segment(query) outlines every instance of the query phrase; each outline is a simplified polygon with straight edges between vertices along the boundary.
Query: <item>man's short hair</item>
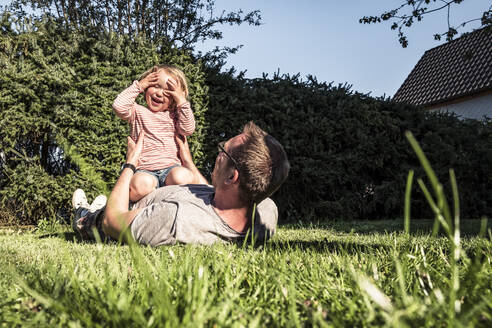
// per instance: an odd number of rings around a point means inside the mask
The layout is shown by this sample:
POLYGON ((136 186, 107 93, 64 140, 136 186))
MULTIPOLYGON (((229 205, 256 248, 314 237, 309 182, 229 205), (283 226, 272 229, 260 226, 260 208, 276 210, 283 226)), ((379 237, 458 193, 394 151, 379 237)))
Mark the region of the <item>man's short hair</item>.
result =
POLYGON ((285 180, 287 178, 290 166, 287 156, 281 144, 275 138, 268 134, 251 121, 244 126, 243 131, 246 137, 246 141, 241 145, 233 149, 231 155, 237 162, 239 166, 239 180, 242 198, 249 203, 260 202, 275 192, 285 180))

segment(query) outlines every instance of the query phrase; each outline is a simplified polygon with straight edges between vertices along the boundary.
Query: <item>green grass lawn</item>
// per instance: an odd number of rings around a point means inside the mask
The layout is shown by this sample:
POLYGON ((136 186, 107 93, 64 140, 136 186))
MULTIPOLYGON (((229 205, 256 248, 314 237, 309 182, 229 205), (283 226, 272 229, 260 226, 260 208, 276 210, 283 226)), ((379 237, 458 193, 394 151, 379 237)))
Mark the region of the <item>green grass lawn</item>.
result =
POLYGON ((262 246, 254 248, 249 245, 224 245, 202 246, 180 245, 156 248, 123 245, 80 242, 72 232, 58 228, 55 232, 0 230, 0 327, 89 327, 236 326, 240 327, 271 326, 332 326, 339 327, 384 326, 410 327, 429 326, 492 326, 492 244, 489 236, 483 239, 476 236, 480 228, 480 221, 462 221, 462 247, 465 254, 458 263, 460 279, 456 302, 450 305, 451 275, 448 238, 429 236, 432 221, 412 221, 412 235, 401 234, 402 222, 372 221, 316 225, 292 225, 280 227, 273 240, 262 246))

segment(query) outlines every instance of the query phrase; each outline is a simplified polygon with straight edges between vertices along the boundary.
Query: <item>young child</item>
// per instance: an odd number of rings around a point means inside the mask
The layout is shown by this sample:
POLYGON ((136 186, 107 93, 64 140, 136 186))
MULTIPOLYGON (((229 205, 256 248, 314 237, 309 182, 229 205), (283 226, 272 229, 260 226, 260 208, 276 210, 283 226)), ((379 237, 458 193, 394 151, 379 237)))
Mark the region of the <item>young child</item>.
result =
POLYGON ((194 176, 191 171, 184 167, 180 166, 181 162, 178 156, 179 150, 174 137, 176 133, 186 136, 193 134, 195 127, 194 116, 188 101, 188 88, 184 73, 176 67, 167 65, 159 65, 151 68, 142 75, 139 81, 134 81, 132 85, 119 94, 112 105, 117 116, 126 121, 130 124, 130 136, 136 142, 141 131, 145 132, 143 148, 138 167, 131 181, 130 188, 130 200, 135 202, 159 187, 170 185, 194 183, 194 176), (139 105, 135 101, 140 93, 144 93, 147 107, 139 105))

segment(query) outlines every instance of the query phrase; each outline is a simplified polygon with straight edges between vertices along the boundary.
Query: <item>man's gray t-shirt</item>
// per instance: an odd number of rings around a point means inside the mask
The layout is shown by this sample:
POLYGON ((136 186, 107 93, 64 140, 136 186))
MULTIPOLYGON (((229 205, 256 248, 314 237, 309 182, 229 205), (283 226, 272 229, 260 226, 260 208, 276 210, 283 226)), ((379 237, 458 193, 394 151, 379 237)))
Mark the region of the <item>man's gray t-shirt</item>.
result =
MULTIPOLYGON (((134 208, 144 208, 133 220, 130 227, 132 235, 138 243, 154 246, 173 244, 177 242, 186 243, 211 244, 219 241, 223 242, 239 240, 245 237, 245 233, 240 233, 234 230, 218 216, 211 204, 214 196, 214 187, 206 185, 176 185, 159 188, 135 204, 134 208)), ((269 238, 275 233, 278 217, 277 207, 271 199, 267 198, 258 205, 255 215, 254 234, 257 241, 261 242, 269 238)))

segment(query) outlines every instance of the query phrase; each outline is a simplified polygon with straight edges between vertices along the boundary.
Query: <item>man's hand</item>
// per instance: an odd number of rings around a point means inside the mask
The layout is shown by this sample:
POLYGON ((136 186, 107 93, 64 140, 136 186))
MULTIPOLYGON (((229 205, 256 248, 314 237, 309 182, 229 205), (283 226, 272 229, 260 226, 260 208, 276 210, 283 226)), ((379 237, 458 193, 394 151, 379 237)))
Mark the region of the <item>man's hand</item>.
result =
POLYGON ((138 164, 139 159, 143 148, 144 132, 142 131, 139 136, 136 144, 131 137, 128 137, 127 151, 126 162, 127 163, 133 164, 135 166, 139 165, 138 164))
POLYGON ((193 164, 193 161, 188 142, 186 136, 183 136, 179 134, 175 134, 175 139, 179 147, 179 152, 180 158, 182 162, 182 166, 187 167, 191 164, 193 164))
POLYGON ((174 100, 176 104, 176 106, 179 106, 183 104, 187 101, 185 97, 185 94, 182 87, 177 81, 172 78, 169 78, 166 83, 168 89, 163 91, 166 96, 171 96, 174 100))
POLYGON ((186 137, 175 133, 175 140, 179 147, 179 154, 182 162, 182 166, 190 170, 194 174, 193 184, 204 184, 208 185, 208 182, 199 171, 194 164, 186 137))
POLYGON ((138 81, 138 83, 141 89, 145 91, 148 87, 153 86, 155 86, 158 82, 158 72, 154 72, 152 73, 151 73, 144 78, 142 80, 138 81))

